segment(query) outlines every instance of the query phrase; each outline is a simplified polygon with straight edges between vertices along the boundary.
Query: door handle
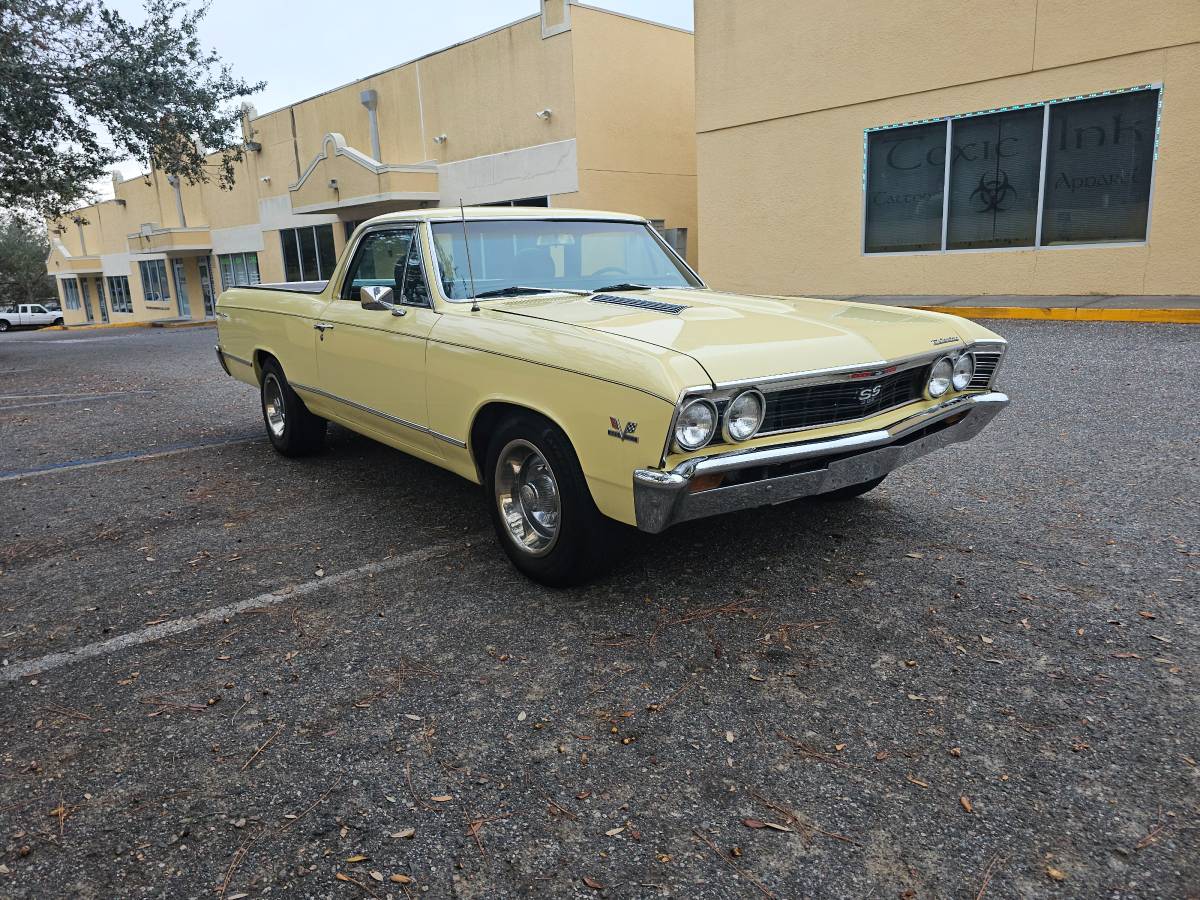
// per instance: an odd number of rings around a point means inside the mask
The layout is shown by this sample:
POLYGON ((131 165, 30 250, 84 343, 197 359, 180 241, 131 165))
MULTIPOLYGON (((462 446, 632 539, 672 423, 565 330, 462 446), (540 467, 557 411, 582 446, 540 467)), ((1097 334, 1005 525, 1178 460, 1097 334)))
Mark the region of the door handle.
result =
POLYGON ((323 342, 326 331, 333 330, 335 326, 333 324, 325 322, 319 322, 314 324, 314 329, 318 330, 320 334, 320 340, 323 342))

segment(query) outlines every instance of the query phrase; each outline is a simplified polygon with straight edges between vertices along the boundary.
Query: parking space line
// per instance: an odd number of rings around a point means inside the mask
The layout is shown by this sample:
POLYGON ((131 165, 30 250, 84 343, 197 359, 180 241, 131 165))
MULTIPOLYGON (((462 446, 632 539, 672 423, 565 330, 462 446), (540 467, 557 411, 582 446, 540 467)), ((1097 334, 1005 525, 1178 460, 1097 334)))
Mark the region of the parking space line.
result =
POLYGON ((207 611, 151 626, 110 639, 0 668, 0 683, 7 683, 57 668, 155 641, 223 620, 242 611, 267 607, 360 578, 423 562, 439 555, 449 552, 462 545, 448 542, 420 549, 283 589, 266 593, 207 611))
MULTIPOLYGON (((150 395, 154 392, 145 390, 132 390, 115 392, 79 395, 70 396, 66 395, 59 395, 61 399, 43 399, 36 402, 24 403, 0 406, 0 414, 11 410, 15 410, 71 403, 78 403, 96 400, 103 400, 132 395, 150 395)), ((44 395, 52 397, 56 395, 44 395)))
POLYGON ((261 433, 255 433, 207 441, 183 443, 164 447, 153 451, 130 451, 88 459, 49 464, 22 470, 0 471, 0 482, 25 479, 40 476, 110 465, 125 462, 155 459, 203 449, 255 442, 263 439, 261 433))
POLYGON ((82 398, 101 397, 128 394, 149 394, 154 392, 146 390, 126 390, 110 392, 82 392, 60 393, 30 394, 18 394, 0 395, 0 401, 19 400, 40 400, 56 398, 82 398))

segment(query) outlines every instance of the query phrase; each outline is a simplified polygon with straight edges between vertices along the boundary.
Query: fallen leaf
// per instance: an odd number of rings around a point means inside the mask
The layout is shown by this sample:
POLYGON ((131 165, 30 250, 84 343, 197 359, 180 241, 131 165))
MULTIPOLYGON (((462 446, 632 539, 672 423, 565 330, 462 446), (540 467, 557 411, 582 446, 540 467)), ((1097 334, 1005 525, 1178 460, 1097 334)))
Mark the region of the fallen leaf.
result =
POLYGON ((582 878, 583 883, 588 887, 594 890, 598 891, 603 889, 603 884, 594 878, 585 875, 582 878))
POLYGON ((877 761, 883 761, 887 759, 890 755, 889 751, 885 750, 881 750, 875 754, 874 759, 877 761))
POLYGON ((318 567, 314 573, 317 578, 324 577, 325 573, 323 567, 318 567))
POLYGON ((409 827, 390 834, 390 838, 403 839, 412 839, 415 835, 415 828, 409 827))
POLYGON ((371 878, 377 882, 383 882, 384 878, 383 874, 377 870, 372 870, 369 874, 371 878))
POLYGON ((767 827, 766 823, 760 820, 749 818, 742 819, 742 824, 747 827, 754 829, 761 829, 767 827))
POLYGON ((962 807, 967 813, 974 813, 972 801, 966 796, 960 796, 960 803, 962 807))
POLYGON ((733 743, 735 740, 735 736, 733 731, 727 730, 725 733, 725 739, 727 743, 733 743))
POLYGON ((430 799, 435 802, 447 802, 453 799, 452 795, 446 794, 432 796, 430 799))
POLYGON ((1147 611, 1139 611, 1138 615, 1145 619, 1152 620, 1156 618, 1156 616, 1154 613, 1147 611))
POLYGON ((982 642, 989 645, 993 644, 994 640, 990 637, 982 635, 980 637, 982 642))
POLYGON ((950 748, 949 753, 952 757, 959 758, 962 754, 961 748, 957 747, 952 747, 954 748, 950 748))
POLYGON ((356 854, 346 859, 346 863, 355 863, 364 861, 368 859, 367 855, 361 854, 356 854))
POLYGON ((527 714, 524 710, 518 714, 517 719, 518 722, 524 722, 527 718, 527 714))
POLYGON ((612 837, 619 834, 625 830, 625 826, 622 826, 610 829, 605 832, 606 836, 612 837))
POLYGON ((1047 866, 1046 873, 1050 878, 1056 881, 1063 881, 1067 877, 1065 872, 1052 866, 1047 866))
POLYGON ((756 681, 758 682, 762 682, 766 680, 766 678, 760 675, 754 674, 749 675, 750 680, 756 681))
POLYGON ((791 833, 792 829, 786 826, 777 823, 769 822, 765 822, 765 827, 771 829, 778 831, 791 833))
POLYGON ((907 557, 915 559, 924 559, 924 554, 917 552, 908 552, 906 555, 907 557))
POLYGON ((925 788, 929 788, 929 784, 911 775, 906 775, 906 779, 911 783, 918 786, 925 788))
POLYGON ((835 750, 839 752, 843 751, 846 748, 847 744, 843 743, 835 744, 835 750))
POLYGON ((353 882, 353 879, 341 872, 335 872, 335 879, 340 881, 347 882, 353 882))
POLYGON ((413 880, 411 877, 400 873, 395 873, 390 876, 389 880, 394 883, 401 884, 410 884, 413 880))
POLYGON ((1119 652, 1111 654, 1113 658, 1122 659, 1139 659, 1143 658, 1139 654, 1131 652, 1119 652))

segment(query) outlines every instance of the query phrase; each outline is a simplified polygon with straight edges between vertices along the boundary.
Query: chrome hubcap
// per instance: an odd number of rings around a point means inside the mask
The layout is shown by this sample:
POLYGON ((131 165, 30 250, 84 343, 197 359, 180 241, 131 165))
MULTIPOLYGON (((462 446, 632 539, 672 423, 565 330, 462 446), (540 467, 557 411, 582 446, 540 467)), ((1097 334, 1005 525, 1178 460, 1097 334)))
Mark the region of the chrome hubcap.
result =
POLYGON ((263 404, 266 421, 271 433, 276 437, 282 437, 285 429, 285 414, 282 388, 274 373, 268 373, 265 378, 263 384, 263 404))
POLYGON ((524 440, 514 440, 504 447, 498 458, 495 476, 495 493, 499 511, 516 546, 532 555, 544 555, 555 545, 558 536, 561 510, 559 489, 552 469, 536 447, 524 440))

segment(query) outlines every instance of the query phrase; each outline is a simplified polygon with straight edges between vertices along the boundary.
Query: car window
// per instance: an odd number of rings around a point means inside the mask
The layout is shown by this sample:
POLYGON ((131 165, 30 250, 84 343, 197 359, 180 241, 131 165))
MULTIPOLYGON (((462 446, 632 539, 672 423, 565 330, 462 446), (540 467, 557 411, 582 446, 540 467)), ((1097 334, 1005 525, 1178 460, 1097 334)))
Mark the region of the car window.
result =
POLYGON ((47 311, 45 308, 39 305, 35 305, 31 307, 31 311, 35 313, 46 313, 47 311))
POLYGON ((345 281, 342 293, 342 298, 358 302, 362 286, 383 286, 392 287, 398 301, 402 291, 402 283, 407 260, 413 244, 414 229, 410 228, 372 231, 364 237, 357 248, 345 281))
POLYGON ((421 262, 420 244, 419 240, 413 240, 410 245, 409 252, 405 262, 402 289, 399 301, 409 305, 430 306, 430 301, 428 288, 421 262))

